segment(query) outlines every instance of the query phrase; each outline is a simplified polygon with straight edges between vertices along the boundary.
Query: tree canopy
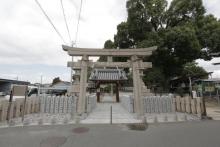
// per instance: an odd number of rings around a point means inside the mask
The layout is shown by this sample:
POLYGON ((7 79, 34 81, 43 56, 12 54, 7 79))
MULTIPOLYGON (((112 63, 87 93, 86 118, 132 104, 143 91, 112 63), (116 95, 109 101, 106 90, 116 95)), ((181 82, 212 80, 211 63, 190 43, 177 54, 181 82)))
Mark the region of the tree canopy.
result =
POLYGON ((58 83, 62 81, 60 78, 61 77, 57 77, 53 79, 52 84, 53 85, 58 83))
MULTIPOLYGON (((169 6, 167 0, 128 0, 126 5, 128 16, 126 21, 121 23, 117 27, 117 32, 114 37, 114 41, 107 40, 104 48, 117 48, 121 49, 126 48, 136 48, 143 47, 158 46, 158 48, 148 60, 152 61, 154 70, 153 71, 157 73, 163 74, 163 79, 168 79, 175 76, 179 76, 183 73, 184 67, 187 63, 193 62, 197 59, 201 58, 202 59, 208 60, 212 59, 213 55, 220 52, 220 21, 212 15, 208 15, 204 6, 202 0, 173 0, 169 6)), ((146 75, 151 73, 146 73, 146 75)))

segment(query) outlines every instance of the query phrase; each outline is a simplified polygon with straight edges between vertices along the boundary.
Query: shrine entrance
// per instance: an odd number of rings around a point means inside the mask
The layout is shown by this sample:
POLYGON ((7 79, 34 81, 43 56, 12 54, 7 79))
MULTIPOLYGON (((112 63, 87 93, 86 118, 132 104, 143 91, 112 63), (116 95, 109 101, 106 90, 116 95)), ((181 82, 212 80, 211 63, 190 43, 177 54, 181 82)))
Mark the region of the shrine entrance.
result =
POLYGON ((113 99, 113 94, 115 90, 115 102, 119 103, 120 102, 119 93, 119 88, 122 83, 127 80, 126 73, 121 69, 94 69, 92 72, 90 78, 89 76, 89 81, 92 81, 94 83, 96 91, 97 98, 97 102, 101 102, 101 96, 102 92, 100 88, 101 85, 104 84, 111 84, 110 87, 109 87, 112 99, 113 99), (115 87, 113 90, 113 86, 115 87))
MULTIPOLYGON (((99 68, 105 68, 103 69, 113 68, 120 69, 127 68, 131 69, 132 78, 133 82, 133 88, 134 108, 134 112, 139 116, 144 116, 144 111, 143 95, 149 95, 150 91, 145 85, 142 79, 144 69, 153 67, 151 62, 143 62, 144 57, 152 55, 152 52, 158 48, 156 46, 147 48, 131 49, 103 49, 81 48, 76 48, 63 45, 63 50, 67 52, 71 56, 80 56, 83 58, 77 62, 68 62, 68 67, 75 71, 75 74, 70 77, 75 77, 75 81, 73 82, 72 87, 69 93, 78 96, 77 111, 78 115, 81 115, 86 112, 86 97, 88 86, 88 69, 90 68, 94 69, 99 68), (89 60, 89 57, 99 57, 102 56, 107 56, 107 62, 94 62, 89 60), (128 58, 127 62, 113 62, 112 57, 126 57, 128 58)), ((95 80, 98 87, 102 82, 115 83, 118 88, 120 81, 119 79, 115 80, 103 80, 102 78, 99 80, 95 80)), ((120 102, 119 96, 117 91, 117 101, 120 102)), ((118 72, 118 76, 122 73, 118 72)))

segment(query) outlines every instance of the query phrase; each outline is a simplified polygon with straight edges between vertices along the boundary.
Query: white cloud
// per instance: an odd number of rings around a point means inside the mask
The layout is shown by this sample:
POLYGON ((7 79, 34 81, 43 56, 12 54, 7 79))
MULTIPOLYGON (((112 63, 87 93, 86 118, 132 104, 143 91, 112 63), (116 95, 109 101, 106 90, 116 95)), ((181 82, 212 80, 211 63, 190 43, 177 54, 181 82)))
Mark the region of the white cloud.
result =
MULTIPOLYGON (((58 74, 65 79, 69 79, 66 64, 70 57, 61 49, 62 40, 57 35, 40 10, 34 0, 24 0, 20 1, 14 0, 8 0, 6 1, 0 0, 0 20, 1 24, 0 31, 0 69, 5 69, 0 71, 0 77, 13 77, 17 74, 23 80, 35 81, 40 74, 45 74, 46 79, 50 79, 58 74), (40 65, 43 67, 46 66, 45 70, 41 70, 40 65), (53 65, 57 68, 50 69, 53 65), (30 69, 35 68, 36 70, 30 69), (61 66, 64 68, 59 68, 61 66)), ((82 15, 80 23, 77 46, 82 47, 92 47, 102 48, 106 39, 113 39, 113 37, 116 32, 116 28, 119 23, 126 20, 127 15, 126 10, 126 0, 83 0, 82 15)), ((63 18, 60 4, 60 0, 38 0, 65 39, 69 43, 68 37, 63 18)), ((75 40, 75 35, 80 2, 80 0, 63 0, 64 5, 71 34, 73 40, 75 40)), ((220 4, 220 0, 203 0, 207 8, 208 12, 213 13, 219 17, 220 15, 220 11, 218 7, 220 4)), ((200 65, 206 65, 203 61, 200 65)), ((215 67, 217 71, 220 68, 215 67)), ((206 69, 210 69, 208 65, 206 69)))

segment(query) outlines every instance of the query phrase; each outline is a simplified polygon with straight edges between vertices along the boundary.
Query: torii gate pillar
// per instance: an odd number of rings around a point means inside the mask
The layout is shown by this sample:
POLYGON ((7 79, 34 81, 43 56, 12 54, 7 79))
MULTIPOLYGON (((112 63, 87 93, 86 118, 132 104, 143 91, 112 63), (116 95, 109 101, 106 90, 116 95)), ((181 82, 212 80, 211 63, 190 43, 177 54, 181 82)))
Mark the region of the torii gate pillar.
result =
POLYGON ((132 63, 133 80, 133 86, 134 102, 134 108, 135 112, 139 115, 137 116, 142 116, 144 115, 143 108, 142 91, 142 80, 140 74, 140 62, 141 60, 135 55, 131 57, 132 63))
POLYGON ((87 79, 88 65, 89 59, 88 61, 88 56, 84 55, 82 57, 81 64, 82 62, 80 77, 80 89, 79 98, 78 102, 77 113, 80 115, 84 113, 85 113, 86 99, 86 95, 87 79))

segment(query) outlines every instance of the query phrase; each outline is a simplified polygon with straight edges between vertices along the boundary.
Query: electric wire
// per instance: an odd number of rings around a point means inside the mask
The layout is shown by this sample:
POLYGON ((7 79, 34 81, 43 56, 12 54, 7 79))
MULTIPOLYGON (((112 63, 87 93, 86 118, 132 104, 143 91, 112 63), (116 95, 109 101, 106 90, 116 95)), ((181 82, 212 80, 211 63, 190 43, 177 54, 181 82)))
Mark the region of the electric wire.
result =
POLYGON ((49 17, 46 12, 41 5, 38 0, 35 0, 35 1, 43 13, 46 18, 52 26, 58 35, 65 44, 66 44, 66 43, 63 37, 55 26, 52 21, 49 17))
POLYGON ((78 17, 77 26, 75 37, 75 42, 74 43, 76 47, 77 44, 77 40, 78 36, 79 28, 80 21, 82 8, 83 0, 81 0, 80 5, 79 13, 78 17))
POLYGON ((67 21, 66 16, 65 10, 63 4, 63 0, 60 0, 60 2, 62 10, 65 23, 68 35, 70 42, 72 41, 69 28, 67 21))

